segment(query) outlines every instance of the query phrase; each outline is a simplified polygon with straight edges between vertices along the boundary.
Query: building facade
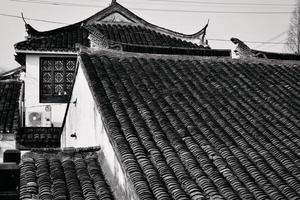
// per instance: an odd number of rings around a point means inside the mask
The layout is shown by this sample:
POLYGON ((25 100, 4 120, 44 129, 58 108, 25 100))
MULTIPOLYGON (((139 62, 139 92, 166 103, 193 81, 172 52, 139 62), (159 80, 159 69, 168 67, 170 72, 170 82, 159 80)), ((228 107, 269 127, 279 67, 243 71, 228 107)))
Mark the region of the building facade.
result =
POLYGON ((206 32, 206 26, 198 32, 192 35, 186 35, 162 28, 149 23, 140 18, 116 2, 113 2, 109 7, 82 21, 71 25, 53 30, 42 32, 38 31, 28 24, 26 24, 26 30, 28 35, 25 41, 15 44, 16 55, 16 60, 22 65, 26 67, 25 81, 25 94, 24 98, 25 122, 25 127, 61 127, 66 108, 72 88, 76 66, 76 61, 77 47, 80 45, 88 47, 105 42, 112 48, 119 48, 121 44, 124 51, 138 51, 145 46, 168 48, 172 47, 185 48, 196 48, 200 49, 209 48, 206 42, 205 36, 206 32), (95 39, 98 35, 88 34, 94 31, 101 35, 100 40, 95 39))

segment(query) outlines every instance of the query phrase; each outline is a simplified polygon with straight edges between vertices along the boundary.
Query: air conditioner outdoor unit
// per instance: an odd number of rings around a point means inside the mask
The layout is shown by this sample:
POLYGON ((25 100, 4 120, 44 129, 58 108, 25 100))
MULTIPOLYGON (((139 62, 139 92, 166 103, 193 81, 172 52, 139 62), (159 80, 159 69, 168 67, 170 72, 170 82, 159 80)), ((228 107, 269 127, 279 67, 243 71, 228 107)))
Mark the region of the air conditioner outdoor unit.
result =
POLYGON ((33 111, 27 112, 27 126, 30 127, 51 127, 51 106, 50 108, 47 106, 44 111, 33 111))

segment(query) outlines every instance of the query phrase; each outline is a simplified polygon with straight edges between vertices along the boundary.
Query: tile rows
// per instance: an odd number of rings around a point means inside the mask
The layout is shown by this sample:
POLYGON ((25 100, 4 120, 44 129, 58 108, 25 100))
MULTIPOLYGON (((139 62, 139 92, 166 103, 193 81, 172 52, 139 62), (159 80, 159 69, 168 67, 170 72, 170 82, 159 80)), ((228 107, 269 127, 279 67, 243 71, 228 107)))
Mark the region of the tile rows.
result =
POLYGON ((23 149, 30 148, 56 148, 60 147, 60 140, 61 128, 56 128, 36 127, 27 127, 19 129, 19 132, 16 137, 19 148, 23 149))
POLYGON ((84 152, 68 153, 60 152, 50 153, 49 148, 48 151, 42 152, 29 152, 23 156, 20 166, 20 199, 28 199, 35 198, 49 200, 49 199, 62 200, 68 199, 75 200, 90 200, 103 199, 108 200, 114 198, 105 178, 98 162, 98 155, 94 152, 84 152))
POLYGON ((122 43, 128 44, 132 44, 150 46, 161 46, 178 47, 195 48, 199 48, 199 46, 193 43, 174 38, 167 35, 162 34, 148 28, 140 26, 127 25, 115 24, 96 24, 96 28, 110 40, 122 43))
POLYGON ((61 29, 61 31, 57 30, 51 31, 46 35, 41 36, 37 36, 22 42, 16 43, 15 48, 19 50, 50 51, 75 51, 75 44, 78 43, 83 44, 81 45, 89 46, 88 34, 87 31, 82 28, 81 29, 79 25, 73 25, 75 26, 70 26, 66 29, 61 29))
POLYGON ((20 113, 19 106, 22 87, 22 82, 11 80, 3 80, 5 81, 0 81, 0 129, 0 133, 15 133, 18 131, 20 120, 20 113))
POLYGON ((122 163, 133 182, 137 193, 141 199, 300 199, 300 143, 299 102, 300 71, 298 67, 237 61, 227 59, 223 60, 199 58, 181 60, 156 56, 155 58, 139 57, 132 57, 120 58, 116 55, 100 56, 82 53, 81 56, 90 85, 99 107, 108 131, 114 142, 116 149, 121 155, 122 163))

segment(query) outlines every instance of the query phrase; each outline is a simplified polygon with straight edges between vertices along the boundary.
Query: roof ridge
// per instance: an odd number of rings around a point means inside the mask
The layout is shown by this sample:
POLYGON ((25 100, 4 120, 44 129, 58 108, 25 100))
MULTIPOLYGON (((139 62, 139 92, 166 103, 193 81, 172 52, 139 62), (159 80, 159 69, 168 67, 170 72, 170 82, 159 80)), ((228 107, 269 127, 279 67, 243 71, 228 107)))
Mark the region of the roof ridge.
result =
MULTIPOLYGON (((23 80, 15 79, 3 79, 5 80, 0 80, 0 83, 13 83, 11 82, 23 83, 24 81, 23 80)), ((1 78, 1 77, 0 76, 0 78, 1 78)))
MULTIPOLYGON (((163 59, 186 60, 192 60, 197 59, 206 60, 210 60, 229 61, 235 63, 250 63, 248 62, 259 64, 286 65, 292 67, 296 65, 297 67, 300 63, 300 61, 296 60, 287 60, 271 59, 273 58, 268 59, 256 57, 249 57, 241 59, 233 58, 230 56, 224 56, 206 55, 179 54, 154 53, 144 52, 124 51, 120 51, 112 49, 96 49, 84 47, 85 48, 80 48, 78 55, 101 56, 106 56, 119 59, 136 57, 134 58, 159 59, 163 59)), ((231 50, 227 49, 199 49, 199 51, 203 51, 220 52, 230 52, 231 56, 231 50)), ((172 49, 171 47, 167 49, 172 49)))
POLYGON ((65 26, 64 26, 50 30, 44 31, 39 31, 34 28, 29 24, 26 24, 26 30, 29 36, 30 37, 26 40, 24 41, 28 41, 30 39, 37 39, 49 36, 51 34, 57 34, 57 31, 59 34, 59 31, 72 30, 72 28, 80 28, 80 25, 86 20, 82 20, 82 21, 72 24, 65 26), (28 28, 29 27, 31 28, 28 28))
POLYGON ((67 154, 82 153, 87 152, 85 153, 92 152, 100 151, 100 146, 94 146, 92 147, 73 147, 55 148, 32 148, 30 152, 33 153, 57 153, 61 152, 67 154))
MULTIPOLYGON (((144 52, 124 51, 120 51, 112 49, 97 49, 84 47, 84 49, 81 44, 79 47, 80 49, 78 55, 84 54, 95 55, 103 56, 104 55, 112 57, 117 57, 122 58, 122 57, 126 58, 131 57, 154 58, 169 58, 186 59, 190 58, 194 59, 198 57, 199 58, 225 58, 229 59, 228 58, 232 59, 231 56, 231 50, 227 49, 195 49, 196 50, 204 52, 210 52, 210 54, 204 55, 183 54, 178 54, 158 53, 144 52), (227 52, 228 54, 229 55, 221 56, 217 56, 218 54, 217 53, 219 52, 227 52), (213 55, 213 53, 214 52, 217 54, 213 55)), ((180 49, 178 48, 174 48, 166 47, 165 49, 171 50, 174 49, 180 49)), ((193 49, 187 48, 185 49, 190 50, 192 51, 193 49)))

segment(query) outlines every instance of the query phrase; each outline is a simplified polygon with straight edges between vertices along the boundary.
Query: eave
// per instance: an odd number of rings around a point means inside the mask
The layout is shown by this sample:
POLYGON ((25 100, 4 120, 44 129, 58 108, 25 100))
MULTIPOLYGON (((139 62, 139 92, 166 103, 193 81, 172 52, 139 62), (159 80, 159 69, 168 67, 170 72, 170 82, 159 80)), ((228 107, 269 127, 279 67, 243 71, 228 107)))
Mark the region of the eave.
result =
POLYGON ((199 31, 193 34, 185 34, 174 31, 152 24, 141 18, 136 15, 132 12, 121 5, 115 2, 107 8, 84 20, 86 24, 92 24, 108 16, 113 13, 118 13, 129 19, 135 23, 135 24, 145 26, 152 29, 164 34, 181 39, 189 41, 197 39, 202 39, 203 33, 205 36, 208 24, 207 24, 199 31))
POLYGON ((60 55, 70 55, 77 56, 77 51, 46 51, 36 50, 38 51, 32 50, 21 50, 15 49, 16 54, 17 53, 32 54, 45 54, 60 55))

